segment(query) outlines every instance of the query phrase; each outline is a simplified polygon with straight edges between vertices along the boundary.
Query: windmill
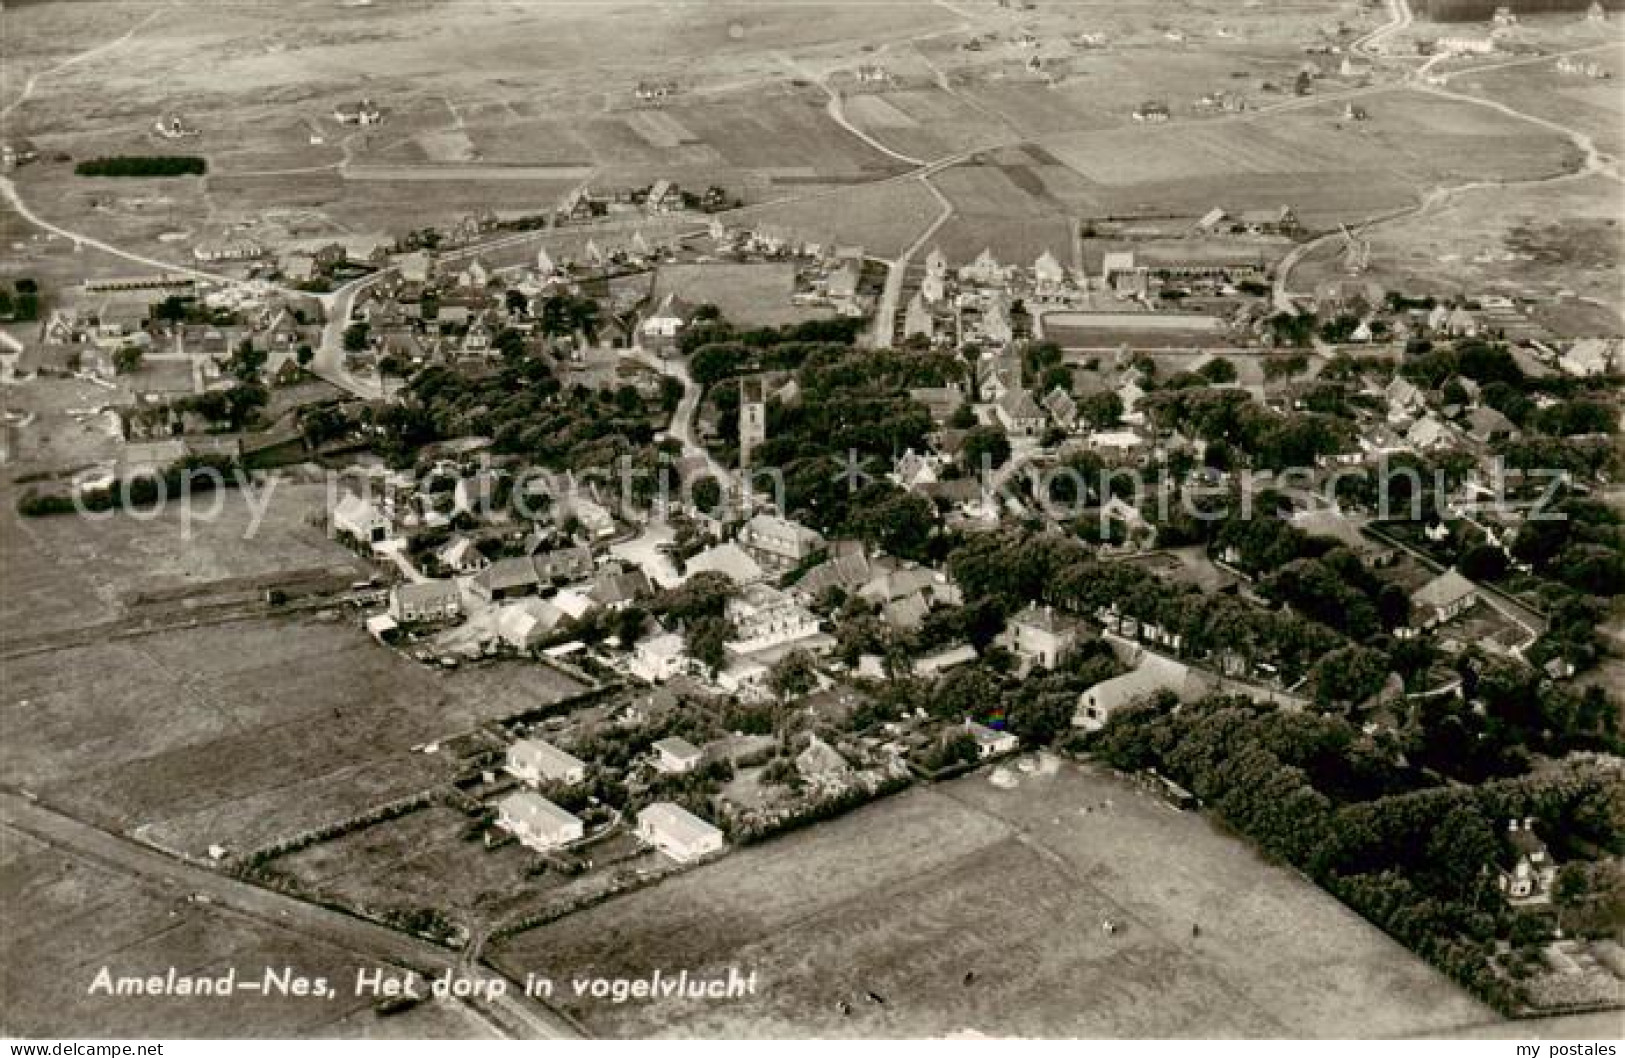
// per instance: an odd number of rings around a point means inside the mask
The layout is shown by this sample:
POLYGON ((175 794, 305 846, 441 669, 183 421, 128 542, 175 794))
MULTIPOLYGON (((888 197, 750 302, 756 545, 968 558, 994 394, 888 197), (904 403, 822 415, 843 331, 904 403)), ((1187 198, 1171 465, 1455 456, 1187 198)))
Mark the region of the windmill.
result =
POLYGON ((1352 275, 1362 274, 1369 267, 1370 255, 1370 241, 1360 237, 1366 229, 1364 226, 1352 233, 1346 224, 1341 224, 1340 229, 1343 236, 1345 249, 1344 256, 1345 270, 1352 275))

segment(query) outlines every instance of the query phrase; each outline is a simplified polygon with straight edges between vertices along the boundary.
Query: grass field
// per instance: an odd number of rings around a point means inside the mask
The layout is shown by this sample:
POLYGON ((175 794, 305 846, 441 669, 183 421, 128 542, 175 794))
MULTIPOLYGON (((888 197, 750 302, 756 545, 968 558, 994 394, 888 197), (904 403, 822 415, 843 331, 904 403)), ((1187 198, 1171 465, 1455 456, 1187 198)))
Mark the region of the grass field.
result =
POLYGON ((4 520, 7 546, 0 550, 0 624, 13 635, 45 633, 105 622, 124 616, 131 599, 138 591, 186 587, 239 577, 329 567, 359 575, 367 568, 307 520, 322 509, 325 486, 284 479, 272 488, 256 532, 248 537, 254 514, 247 496, 233 491, 197 499, 189 528, 178 501, 147 520, 125 514, 98 520, 68 515, 41 519, 23 518, 15 512, 16 487, 0 489, 0 520, 4 520), (206 520, 203 516, 218 498, 219 515, 206 520))
POLYGON ((361 967, 390 969, 386 964, 366 960, 256 918, 188 900, 171 886, 143 880, 48 845, 22 830, 0 826, 0 932, 7 940, 7 957, 0 972, 0 1027, 8 1036, 51 1037, 70 1032, 88 1037, 241 1038, 479 1037, 490 1029, 450 1001, 432 1001, 390 1018, 378 1018, 369 999, 354 997, 350 984, 361 967), (235 966, 240 977, 257 977, 264 969, 291 966, 308 975, 343 983, 337 999, 321 1002, 236 993, 233 998, 183 997, 147 999, 86 994, 89 984, 104 965, 114 975, 164 973, 173 965, 179 973, 218 975, 235 966))
POLYGON ((862 245, 869 255, 891 259, 906 249, 941 211, 938 202, 918 181, 906 180, 853 188, 829 195, 798 201, 750 207, 730 214, 727 222, 742 226, 775 225, 818 237, 819 241, 832 241, 845 245, 862 245))
POLYGON ((720 862, 512 939, 497 954, 500 965, 519 973, 645 975, 651 972, 712 974, 732 966, 758 974, 758 995, 744 1001, 663 1000, 621 1005, 583 1000, 565 1004, 595 1032, 611 1036, 937 1036, 961 1030, 1030 1037, 1391 1036, 1490 1021, 1492 1014, 1296 874, 1263 863, 1246 847, 1197 816, 1178 813, 1123 782, 1066 764, 1049 775, 1023 775, 1017 790, 998 790, 983 774, 903 794, 838 821, 733 854, 720 862), (885 998, 883 1007, 863 1000, 871 990, 885 998), (1109 937, 1100 925, 1108 917, 1120 928, 1109 937), (841 999, 853 1004, 850 1017, 835 1009, 841 999))
POLYGON ((347 623, 284 619, 201 626, 23 657, 7 662, 2 719, 10 735, 0 753, 0 771, 12 782, 107 828, 138 833, 164 847, 199 855, 213 842, 245 851, 410 794, 445 778, 456 762, 411 752, 410 747, 467 730, 478 723, 556 699, 576 686, 546 667, 516 665, 476 668, 450 675, 434 673, 374 644, 361 630, 347 623))
POLYGON ((828 308, 801 306, 790 303, 796 266, 786 263, 769 264, 706 264, 661 266, 655 282, 653 300, 656 305, 670 292, 693 304, 714 304, 726 319, 749 326, 775 326, 830 316, 832 312, 828 308))
MULTIPOLYGON (((373 643, 349 615, 263 618, 217 623, 201 612, 196 626, 144 634, 126 625, 124 635, 12 657, 4 663, 0 775, 114 829, 141 832, 168 846, 195 853, 215 842, 250 848, 414 791, 442 777, 450 763, 408 749, 556 698, 577 686, 551 669, 516 664, 479 666, 448 674, 431 671, 373 643)), ((69 516, 25 520, 14 514, 11 488, 3 496, 8 546, 0 551, 0 619, 10 639, 47 637, 140 614, 136 593, 209 586, 212 582, 306 569, 333 569, 351 577, 362 569, 306 519, 318 509, 322 486, 289 484, 270 499, 260 531, 249 537, 247 498, 226 493, 220 518, 192 525, 190 541, 182 536, 181 512, 174 505, 149 522, 125 514, 98 521, 69 516)))

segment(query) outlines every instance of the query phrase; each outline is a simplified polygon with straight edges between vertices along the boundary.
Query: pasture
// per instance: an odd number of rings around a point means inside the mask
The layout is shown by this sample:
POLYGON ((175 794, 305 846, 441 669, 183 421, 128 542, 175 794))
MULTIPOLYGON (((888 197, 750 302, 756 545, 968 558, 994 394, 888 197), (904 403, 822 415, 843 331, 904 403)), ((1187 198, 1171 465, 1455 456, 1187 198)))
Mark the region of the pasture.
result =
POLYGON ((502 942, 494 957, 510 973, 646 975, 656 969, 707 976, 734 967, 758 974, 757 994, 743 1001, 654 1000, 621 1004, 564 997, 561 1004, 597 1034, 619 1037, 922 1037, 974 1032, 997 1036, 1108 1038, 1403 1035, 1493 1020, 1489 1012, 1362 920, 1292 872, 1270 865, 1196 814, 1180 814, 1126 782, 1081 767, 1054 761, 1009 789, 994 787, 985 773, 901 794, 834 822, 790 835, 502 942))
POLYGON ((11 735, 0 753, 0 770, 8 780, 105 828, 136 834, 165 848, 197 855, 216 842, 241 853, 417 792, 446 778, 456 762, 410 749, 465 731, 485 721, 557 699, 577 688, 572 681, 540 665, 494 665, 438 674, 380 647, 353 624, 332 620, 286 618, 238 621, 121 638, 8 660, 0 716, 11 735))
POLYGON ((7 1034, 46 1039, 66 1033, 114 1038, 345 1038, 403 1034, 432 1037, 480 1035, 489 1030, 452 1001, 433 1001, 385 1020, 374 1014, 371 1000, 352 995, 357 968, 387 966, 255 917, 188 900, 172 886, 137 876, 45 843, 17 826, 0 826, 0 931, 7 939, 7 957, 0 971, 7 1034), (341 985, 335 999, 321 1002, 238 991, 229 999, 207 996, 150 999, 86 994, 90 983, 104 965, 113 976, 163 974, 173 965, 178 973, 218 975, 235 966, 240 979, 257 979, 265 969, 288 966, 341 985))
POLYGON ((778 326, 829 316, 833 311, 825 307, 799 306, 791 303, 796 266, 786 263, 756 264, 702 264, 663 265, 655 280, 652 303, 658 305, 669 292, 692 304, 711 304, 717 306, 725 319, 747 326, 778 326))
POLYGON ((763 225, 778 226, 814 237, 823 242, 863 246, 869 255, 888 259, 896 257, 916 239, 942 210, 936 199, 916 180, 901 180, 856 187, 780 202, 771 202, 731 212, 725 219, 731 225, 748 226, 763 225))

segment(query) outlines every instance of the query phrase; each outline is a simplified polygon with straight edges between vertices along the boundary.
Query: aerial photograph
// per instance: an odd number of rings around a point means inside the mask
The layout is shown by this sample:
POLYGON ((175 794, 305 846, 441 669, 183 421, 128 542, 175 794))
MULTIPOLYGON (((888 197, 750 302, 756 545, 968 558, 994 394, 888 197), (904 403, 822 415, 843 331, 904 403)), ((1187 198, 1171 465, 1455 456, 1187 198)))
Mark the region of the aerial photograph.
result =
MULTIPOLYGON (((0 5, 0 1037, 13 1041, 339 1041, 331 1053, 428 1041, 860 1040, 1111 1041, 1616 1041, 1625 1035, 1625 0, 4 0, 0 5)), ((1618 1044, 1583 1042, 1557 1054, 1619 1055, 1618 1044)))

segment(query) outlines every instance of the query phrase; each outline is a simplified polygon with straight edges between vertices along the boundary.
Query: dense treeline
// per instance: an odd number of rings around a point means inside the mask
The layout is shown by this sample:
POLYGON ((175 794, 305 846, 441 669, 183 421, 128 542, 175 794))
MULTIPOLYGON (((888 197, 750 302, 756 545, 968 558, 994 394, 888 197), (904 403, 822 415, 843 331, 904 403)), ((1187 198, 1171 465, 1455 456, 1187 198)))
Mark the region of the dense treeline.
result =
MULTIPOLYGON (((1499 7, 1507 6, 1517 15, 1527 15, 1557 12, 1584 11, 1590 6, 1591 0, 1511 0, 1510 4, 1499 0, 1421 0, 1420 6, 1423 17, 1436 22, 1488 21, 1499 7)), ((1603 0, 1603 7, 1617 10, 1622 6, 1619 0, 1603 0)))
POLYGON ((1558 859, 1583 851, 1616 852, 1625 847, 1625 798, 1618 776, 1599 765, 1572 763, 1542 774, 1484 783, 1413 788, 1415 779, 1378 743, 1341 719, 1287 713, 1243 699, 1217 697, 1183 708, 1169 695, 1115 714, 1093 746, 1110 763, 1125 770, 1154 769, 1191 789, 1211 810, 1269 854, 1293 865, 1391 935, 1505 1012, 1521 1006, 1515 958, 1499 969, 1494 962, 1497 941, 1532 949, 1546 934, 1501 901, 1494 880, 1508 853, 1500 836, 1508 819, 1534 819, 1541 833, 1559 841, 1558 859))
POLYGON ((207 160, 198 156, 115 156, 92 159, 77 164, 75 171, 79 176, 100 177, 168 177, 205 174, 207 170, 207 160))

